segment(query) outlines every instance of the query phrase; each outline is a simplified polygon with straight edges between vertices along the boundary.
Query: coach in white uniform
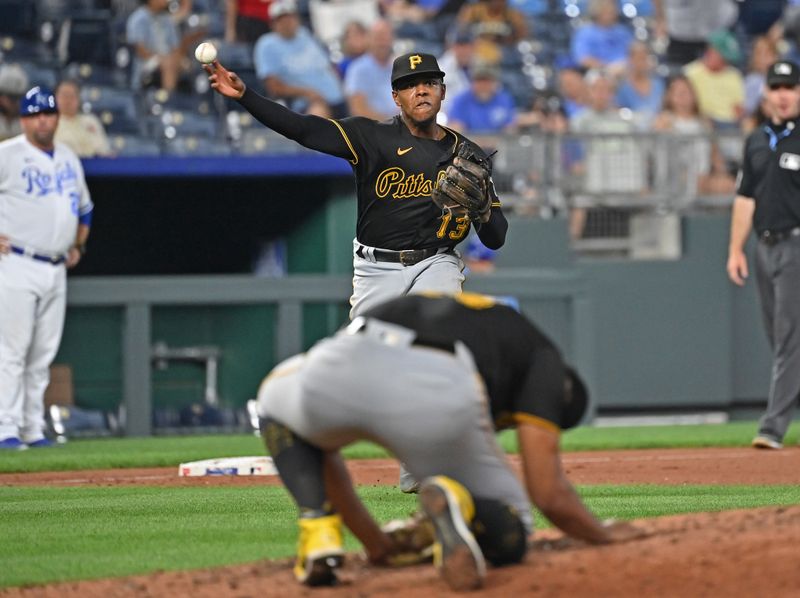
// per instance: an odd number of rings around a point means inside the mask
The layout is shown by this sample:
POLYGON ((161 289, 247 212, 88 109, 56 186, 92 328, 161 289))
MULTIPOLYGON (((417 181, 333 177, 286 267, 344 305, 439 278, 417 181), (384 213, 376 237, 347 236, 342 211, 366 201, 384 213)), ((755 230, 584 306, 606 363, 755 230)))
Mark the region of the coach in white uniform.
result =
POLYGON ((79 158, 65 145, 53 141, 59 118, 55 97, 51 91, 37 86, 29 90, 19 104, 23 134, 0 143, 0 448, 21 450, 30 447, 44 447, 53 444, 44 436, 44 414, 43 395, 49 381, 49 367, 58 350, 62 333, 66 306, 66 268, 74 267, 81 258, 89 232, 93 207, 79 158))

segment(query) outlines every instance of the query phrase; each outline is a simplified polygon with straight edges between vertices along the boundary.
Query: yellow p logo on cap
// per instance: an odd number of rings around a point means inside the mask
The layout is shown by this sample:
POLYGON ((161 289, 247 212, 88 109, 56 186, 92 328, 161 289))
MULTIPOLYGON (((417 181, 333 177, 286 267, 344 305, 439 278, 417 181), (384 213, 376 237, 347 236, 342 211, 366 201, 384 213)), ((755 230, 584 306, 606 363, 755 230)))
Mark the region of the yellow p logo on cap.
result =
POLYGON ((418 65, 422 63, 422 59, 420 55, 413 55, 409 57, 409 62, 410 68, 411 70, 415 70, 417 66, 418 65))

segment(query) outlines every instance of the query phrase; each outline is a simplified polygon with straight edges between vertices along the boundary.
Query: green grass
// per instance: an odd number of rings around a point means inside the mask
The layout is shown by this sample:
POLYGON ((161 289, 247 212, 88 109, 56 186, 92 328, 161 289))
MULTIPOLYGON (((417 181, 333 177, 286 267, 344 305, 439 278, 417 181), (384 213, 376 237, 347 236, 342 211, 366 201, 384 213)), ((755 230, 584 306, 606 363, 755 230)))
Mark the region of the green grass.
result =
MULTIPOLYGON (((0 554, 0 587, 63 580, 100 578, 166 570, 198 568, 292 556, 296 539, 295 509, 285 491, 278 487, 243 487, 165 488, 139 487, 79 488, 1 487, 0 496, 0 554)), ((638 486, 586 486, 579 489, 589 507, 601 518, 629 519, 681 513, 800 503, 800 486, 753 487, 749 486, 638 486)), ((415 509, 415 498, 397 492, 393 487, 361 487, 360 494, 379 522, 406 516, 415 509)), ((358 545, 349 535, 346 542, 348 550, 356 550, 358 545)))
MULTIPOLYGON (((0 452, 0 473, 142 467, 175 466, 182 462, 219 457, 261 455, 264 450, 260 439, 252 435, 233 435, 193 436, 138 438, 115 438, 91 440, 76 440, 54 449, 18 452, 0 452)), ((580 428, 564 434, 562 445, 565 451, 684 447, 733 446, 746 446, 756 431, 756 422, 736 422, 727 424, 694 426, 663 426, 612 428, 580 428)), ((344 452, 347 458, 375 458, 387 456, 387 452, 374 444, 363 442, 347 448, 344 452)), ((508 431, 500 435, 501 444, 508 452, 517 452, 515 433, 508 431)), ((797 433, 793 430, 786 438, 787 445, 796 442, 797 433)))

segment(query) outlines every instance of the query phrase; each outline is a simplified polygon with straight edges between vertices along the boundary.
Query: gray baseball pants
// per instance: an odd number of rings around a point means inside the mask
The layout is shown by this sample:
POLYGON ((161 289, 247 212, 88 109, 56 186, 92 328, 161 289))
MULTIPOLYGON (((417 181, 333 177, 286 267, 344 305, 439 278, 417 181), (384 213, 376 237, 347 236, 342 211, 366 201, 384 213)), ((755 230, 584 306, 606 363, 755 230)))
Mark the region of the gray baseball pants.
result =
POLYGON ((531 507, 526 493, 496 441, 487 403, 485 388, 468 348, 457 342, 455 353, 413 344, 415 333, 405 328, 371 319, 359 318, 346 329, 314 346, 308 354, 294 357, 277 366, 261 386, 258 398, 259 415, 277 420, 311 443, 325 450, 337 450, 358 440, 371 440, 385 447, 404 463, 412 475, 419 480, 435 475, 444 475, 459 481, 476 497, 499 500, 515 508, 528 531, 532 531, 531 507))
POLYGON ((792 236, 772 246, 759 241, 756 252, 756 277, 760 298, 763 318, 769 342, 773 352, 772 374, 767 409, 759 424, 759 434, 782 442, 800 397, 800 236, 792 236))
POLYGON ((458 294, 462 289, 464 264, 457 251, 446 251, 430 257, 412 266, 405 266, 399 263, 379 262, 374 259, 372 252, 375 248, 368 247, 354 240, 354 262, 353 293, 350 300, 351 307, 349 319, 353 319, 367 310, 381 303, 410 293, 437 292, 448 294, 458 294), (357 256, 355 252, 359 245, 365 248, 364 258, 357 256))

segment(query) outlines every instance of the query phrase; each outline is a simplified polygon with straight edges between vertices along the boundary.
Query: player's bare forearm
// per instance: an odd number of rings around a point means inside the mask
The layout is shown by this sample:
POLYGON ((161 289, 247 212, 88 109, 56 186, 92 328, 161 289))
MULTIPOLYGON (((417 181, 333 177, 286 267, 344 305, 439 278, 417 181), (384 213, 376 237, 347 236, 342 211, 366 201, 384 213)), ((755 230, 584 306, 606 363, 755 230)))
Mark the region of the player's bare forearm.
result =
POLYGON ((528 493, 535 506, 555 525, 570 536, 592 543, 603 543, 611 540, 604 527, 589 511, 583 504, 562 470, 559 447, 559 437, 556 432, 531 424, 522 423, 517 429, 523 465, 523 471, 528 493))
POLYGON ((747 239, 752 229, 752 222, 755 209, 755 202, 751 199, 741 195, 737 195, 734 201, 732 212, 729 248, 726 268, 730 281, 739 286, 743 286, 749 274, 749 270, 744 249, 747 239))
POLYGON ((476 224, 476 228, 478 236, 481 241, 487 248, 495 250, 503 246, 504 244, 508 227, 508 223, 500 207, 492 207, 490 219, 486 223, 480 224, 476 224))
POLYGON ((742 251, 749 235, 752 229, 752 221, 755 208, 755 203, 753 199, 738 194, 734 200, 732 212, 729 249, 742 251))
POLYGON ((330 120, 316 116, 299 114, 277 103, 262 96, 248 88, 239 100, 240 104, 261 123, 280 134, 299 143, 308 148, 346 159, 351 159, 353 155, 338 127, 330 120))
POLYGON ((324 468, 326 493, 333 507, 341 516, 344 523, 364 546, 367 555, 372 562, 382 562, 392 549, 392 540, 379 527, 373 519, 355 492, 348 472, 340 454, 336 453, 325 453, 324 468))

